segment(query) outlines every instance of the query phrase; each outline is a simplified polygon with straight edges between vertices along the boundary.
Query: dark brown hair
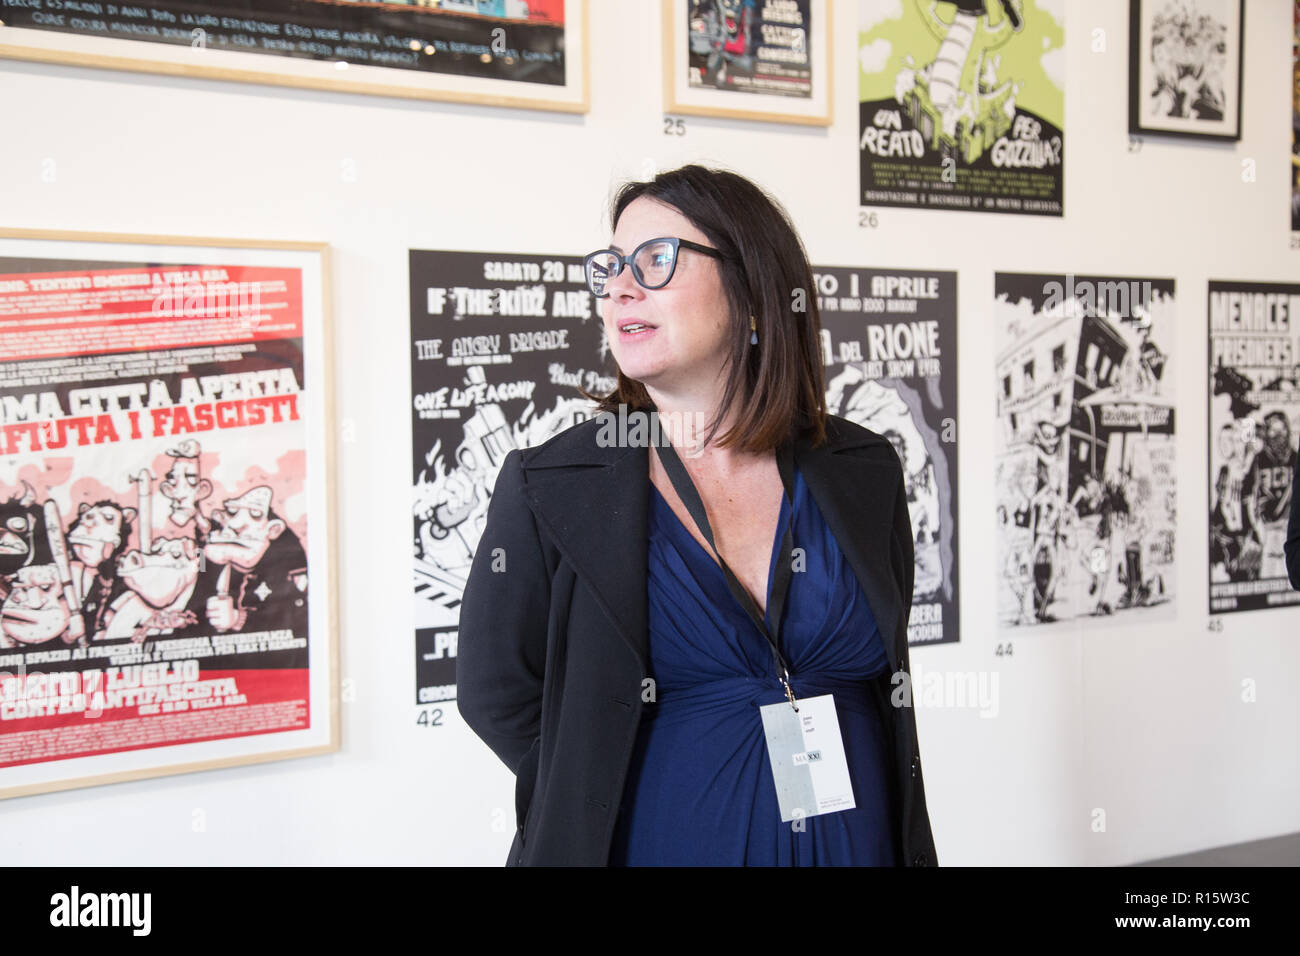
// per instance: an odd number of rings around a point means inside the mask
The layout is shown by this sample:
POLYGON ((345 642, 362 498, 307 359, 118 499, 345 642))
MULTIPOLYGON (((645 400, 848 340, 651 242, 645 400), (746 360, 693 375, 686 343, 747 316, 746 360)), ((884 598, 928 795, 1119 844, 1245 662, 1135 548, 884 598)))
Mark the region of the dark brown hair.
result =
MULTIPOLYGON (((755 453, 774 449, 785 440, 807 435, 815 446, 826 440, 825 372, 820 349, 820 319, 811 267, 800 239, 783 207, 753 182, 737 174, 693 164, 659 174, 648 182, 626 182, 611 202, 611 232, 629 203, 646 196, 676 208, 725 256, 718 261, 723 289, 730 307, 731 346, 720 408, 708 431, 710 442, 729 409, 738 409, 735 425, 715 444, 755 453), (750 314, 755 316, 759 345, 750 345, 750 314)), ((622 404, 630 411, 648 411, 653 403, 643 384, 624 375, 619 369, 616 388, 604 397, 581 390, 583 396, 598 403, 598 411, 616 413, 622 404)))

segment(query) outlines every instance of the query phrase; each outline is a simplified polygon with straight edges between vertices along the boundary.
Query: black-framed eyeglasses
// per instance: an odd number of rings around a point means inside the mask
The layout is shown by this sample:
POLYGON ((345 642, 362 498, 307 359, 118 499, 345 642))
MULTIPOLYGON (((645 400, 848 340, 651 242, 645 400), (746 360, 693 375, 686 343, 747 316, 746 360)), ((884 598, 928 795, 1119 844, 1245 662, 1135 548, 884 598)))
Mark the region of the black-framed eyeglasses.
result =
POLYGON ((606 286, 609 280, 620 274, 626 264, 630 264, 634 278, 644 288, 652 290, 666 286, 673 276, 681 247, 722 259, 726 258, 719 250, 690 241, 674 237, 661 237, 648 240, 640 244, 626 257, 611 248, 590 253, 583 259, 587 285, 597 298, 607 298, 606 286))

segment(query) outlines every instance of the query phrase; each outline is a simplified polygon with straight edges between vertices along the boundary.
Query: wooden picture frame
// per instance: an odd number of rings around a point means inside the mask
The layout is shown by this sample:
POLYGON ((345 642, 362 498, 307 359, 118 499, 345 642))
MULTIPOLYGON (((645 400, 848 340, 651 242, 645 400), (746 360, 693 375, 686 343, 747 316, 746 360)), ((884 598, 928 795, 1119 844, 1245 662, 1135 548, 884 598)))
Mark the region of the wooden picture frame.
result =
POLYGON ((750 8, 749 20, 737 22, 720 9, 720 0, 662 0, 662 48, 665 113, 820 126, 831 126, 833 109, 832 32, 830 0, 797 0, 800 22, 756 22, 758 4, 750 8), (773 42, 759 42, 760 28, 773 42), (782 88, 785 92, 766 92, 759 87, 782 88), (767 73, 753 68, 765 62, 767 73))
POLYGON ((518 17, 531 0, 442 0, 436 10, 428 0, 414 4, 357 2, 353 0, 259 0, 242 19, 226 16, 232 6, 180 0, 158 0, 147 7, 106 7, 118 14, 81 18, 46 11, 44 25, 34 20, 42 11, 19 7, 5 10, 0 21, 0 58, 331 91, 515 108, 585 113, 589 110, 588 0, 532 0, 533 20, 518 17), (128 19, 121 11, 148 9, 151 20, 128 19))
POLYGON ((1242 86, 1244 51, 1244 0, 1191 0, 1198 21, 1162 19, 1163 0, 1130 0, 1129 75, 1129 134, 1163 136, 1233 143, 1241 140, 1242 86))
POLYGON ((0 228, 0 508, 9 537, 0 568, 0 798, 328 753, 340 749, 339 672, 330 248, 320 243, 0 228))

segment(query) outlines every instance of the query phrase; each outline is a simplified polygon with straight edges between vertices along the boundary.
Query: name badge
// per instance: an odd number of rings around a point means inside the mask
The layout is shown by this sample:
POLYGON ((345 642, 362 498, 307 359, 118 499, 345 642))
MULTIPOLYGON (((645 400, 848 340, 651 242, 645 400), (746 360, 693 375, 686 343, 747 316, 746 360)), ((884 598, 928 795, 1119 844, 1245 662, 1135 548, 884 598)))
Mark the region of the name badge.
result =
POLYGON ((782 822, 856 808, 838 720, 832 694, 798 700, 797 713, 788 701, 766 705, 760 709, 782 822))

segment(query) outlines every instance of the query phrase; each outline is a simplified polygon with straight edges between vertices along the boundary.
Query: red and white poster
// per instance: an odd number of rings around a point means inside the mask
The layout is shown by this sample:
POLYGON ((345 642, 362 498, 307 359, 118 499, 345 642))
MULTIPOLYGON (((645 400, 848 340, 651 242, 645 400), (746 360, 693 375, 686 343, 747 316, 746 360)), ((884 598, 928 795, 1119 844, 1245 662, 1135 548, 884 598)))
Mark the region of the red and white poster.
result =
POLYGON ((0 238, 0 795, 56 789, 147 771, 165 773, 323 747, 333 741, 329 686, 334 614, 316 587, 328 585, 328 506, 323 251, 163 246, 8 238, 0 238))

